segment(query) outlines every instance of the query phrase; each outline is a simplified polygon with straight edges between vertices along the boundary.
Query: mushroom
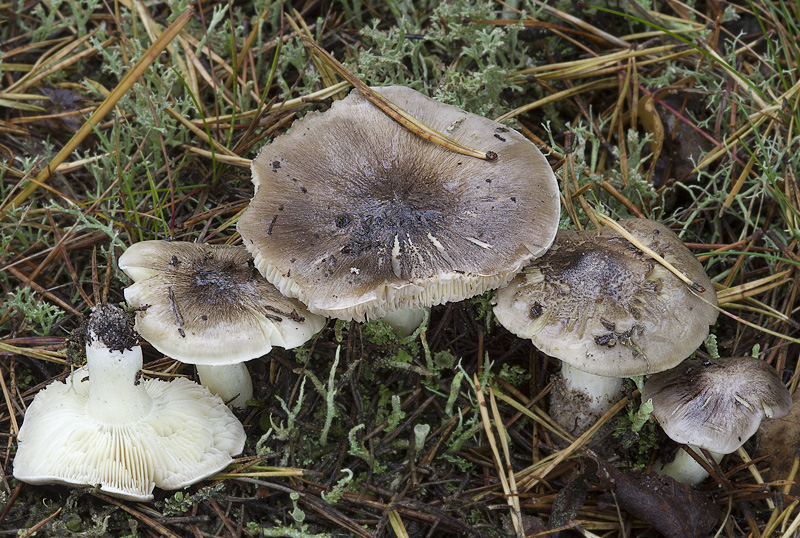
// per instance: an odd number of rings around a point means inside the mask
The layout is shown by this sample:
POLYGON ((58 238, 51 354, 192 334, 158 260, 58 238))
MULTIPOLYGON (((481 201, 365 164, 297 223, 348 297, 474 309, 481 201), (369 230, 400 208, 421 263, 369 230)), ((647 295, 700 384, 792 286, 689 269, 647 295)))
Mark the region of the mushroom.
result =
POLYGON ((243 448, 245 440, 243 427, 219 397, 213 395, 205 388, 184 378, 166 382, 155 379, 141 379, 142 351, 125 312, 113 305, 99 303, 89 318, 86 342, 87 366, 74 371, 66 382, 54 382, 37 394, 28 409, 18 435, 18 448, 14 461, 14 477, 21 481, 34 484, 98 485, 101 491, 127 500, 148 501, 152 499, 155 485, 163 489, 177 489, 192 484, 225 468, 243 448))
POLYGON ((244 362, 269 353, 273 346, 292 348, 303 344, 324 326, 325 318, 309 313, 300 302, 283 296, 254 269, 248 250, 238 246, 201 244, 184 242, 144 241, 130 246, 119 260, 119 266, 136 282, 125 290, 125 298, 137 311, 136 330, 159 351, 184 363, 195 364, 202 383, 234 406, 244 407, 246 400, 252 398, 252 382, 244 362))
MULTIPOLYGON (((699 449, 707 449, 718 463, 725 454, 736 451, 755 433, 764 418, 780 418, 788 414, 792 405, 791 396, 773 368, 766 362, 750 357, 734 357, 705 362, 690 360, 677 367, 654 375, 646 381, 642 395, 643 400, 652 399, 653 415, 670 438, 699 454, 699 449)), ((674 461, 662 465, 661 471, 688 485, 696 485, 709 475, 704 468, 683 450, 679 450, 674 461)))
POLYGON ((660 223, 643 219, 631 219, 620 222, 621 226, 705 289, 702 293, 693 291, 672 273, 608 227, 592 231, 559 231, 553 246, 546 254, 526 267, 508 286, 498 292, 494 311, 498 321, 517 336, 530 339, 539 350, 562 361, 561 375, 551 393, 551 415, 571 433, 583 432, 617 400, 622 387, 622 378, 649 374, 673 367, 690 355, 703 341, 717 316, 715 292, 701 265, 675 234, 660 223))
POLYGON ((401 127, 355 90, 324 113, 312 112, 294 123, 290 132, 266 145, 251 165, 256 194, 238 222, 238 229, 260 272, 286 296, 299 298, 314 313, 346 320, 376 319, 398 309, 413 309, 465 299, 506 284, 528 261, 542 254, 550 246, 556 231, 560 211, 557 182, 546 159, 528 139, 501 124, 433 100, 409 88, 390 86, 375 90, 429 126, 464 144, 496 152, 498 159, 490 162, 453 153, 401 127))

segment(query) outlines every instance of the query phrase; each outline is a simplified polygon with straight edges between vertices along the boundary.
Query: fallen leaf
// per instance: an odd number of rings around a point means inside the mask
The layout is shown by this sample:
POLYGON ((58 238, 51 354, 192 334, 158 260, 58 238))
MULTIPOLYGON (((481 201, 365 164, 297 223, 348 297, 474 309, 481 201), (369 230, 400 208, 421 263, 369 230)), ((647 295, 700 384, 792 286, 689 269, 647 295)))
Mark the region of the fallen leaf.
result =
POLYGON ((638 114, 639 120, 647 131, 652 135, 652 140, 650 143, 650 149, 652 156, 650 163, 650 168, 647 177, 648 183, 652 182, 653 174, 664 143, 664 128, 660 118, 659 113, 656 109, 653 94, 644 95, 639 101, 638 106, 638 114))
MULTIPOLYGON (((800 445, 800 391, 796 391, 793 397, 793 404, 790 413, 781 419, 772 419, 763 421, 757 433, 757 448, 755 457, 767 455, 770 469, 765 474, 764 478, 768 481, 786 480, 789 476, 797 454, 797 450, 800 445)), ((790 494, 795 496, 800 495, 800 486, 796 475, 794 479, 795 484, 791 486, 790 494)))
POLYGON ((705 536, 716 526, 719 514, 718 507, 699 493, 669 477, 651 473, 626 474, 598 458, 589 456, 598 467, 596 474, 602 486, 606 487, 613 495, 620 508, 637 518, 651 525, 660 533, 668 538, 689 538, 705 536))
MULTIPOLYGON (((563 488, 558 493, 553 503, 551 513, 548 522, 549 529, 554 529, 566 526, 571 521, 576 518, 578 509, 582 507, 586 500, 587 495, 585 483, 585 476, 582 472, 574 478, 563 488)), ((558 538, 559 532, 548 534, 554 538, 558 538)))

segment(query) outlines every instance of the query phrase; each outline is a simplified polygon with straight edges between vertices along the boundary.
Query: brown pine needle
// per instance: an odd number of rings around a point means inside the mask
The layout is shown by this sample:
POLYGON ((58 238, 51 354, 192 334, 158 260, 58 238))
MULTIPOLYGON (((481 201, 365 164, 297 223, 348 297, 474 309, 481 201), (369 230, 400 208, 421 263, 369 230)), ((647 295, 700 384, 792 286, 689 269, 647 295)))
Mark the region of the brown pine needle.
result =
POLYGON ((718 301, 720 305, 734 302, 763 293, 769 290, 787 283, 791 282, 793 278, 785 278, 792 270, 786 270, 757 280, 718 291, 717 294, 718 301))
MULTIPOLYGON (((748 469, 754 479, 758 484, 763 485, 764 483, 763 478, 755 465, 751 463, 752 461, 749 455, 743 447, 739 447, 737 450, 737 453, 740 457, 744 463, 748 464, 748 469)), ((775 505, 771 498, 765 498, 766 502, 770 509, 774 509, 775 505)))
POLYGON ((392 509, 387 512, 388 518, 393 530, 398 538, 409 538, 408 532, 404 525, 400 516, 396 510, 392 509))
POLYGON ((704 287, 694 282, 653 250, 648 247, 613 220, 599 212, 595 212, 596 217, 606 225, 607 225, 639 249, 654 259, 688 285, 692 289, 700 293, 704 293, 706 291, 704 287))
POLYGON ((527 492, 540 482, 546 479, 548 474, 576 451, 584 446, 595 433, 609 420, 627 405, 628 401, 628 397, 624 397, 613 406, 590 428, 576 439, 571 445, 557 453, 544 470, 532 476, 528 477, 537 466, 531 466, 521 472, 517 473, 519 477, 526 477, 526 480, 520 482, 520 490, 527 492))
POLYGON ((360 91, 367 99, 400 125, 421 137, 454 152, 467 156, 489 161, 497 160, 498 155, 492 151, 483 152, 464 145, 440 133, 421 122, 365 84, 320 46, 307 38, 303 38, 303 44, 319 56, 341 76, 360 91))
POLYGON ((25 186, 13 199, 0 206, 0 212, 15 208, 24 202, 37 189, 38 184, 46 182, 54 169, 58 167, 78 146, 93 130, 96 125, 104 118, 140 77, 160 55, 166 47, 189 21, 194 12, 194 8, 189 8, 172 23, 147 50, 111 93, 50 162, 37 176, 34 181, 25 186))
POLYGON ((0 384, 10 420, 11 432, 9 432, 15 436, 19 433, 19 427, 16 418, 16 414, 14 411, 14 407, 12 403, 10 394, 5 379, 4 371, 0 368, 0 384))
MULTIPOLYGON (((491 428, 491 424, 486 402, 477 374, 474 374, 473 379, 474 383, 481 416, 484 427, 494 458, 497 473, 501 483, 507 502, 511 508, 512 520, 517 536, 524 536, 524 533, 519 508, 517 492, 512 492, 508 479, 502 467, 502 463, 494 434, 491 428)), ((503 431, 500 435, 504 435, 503 431)))

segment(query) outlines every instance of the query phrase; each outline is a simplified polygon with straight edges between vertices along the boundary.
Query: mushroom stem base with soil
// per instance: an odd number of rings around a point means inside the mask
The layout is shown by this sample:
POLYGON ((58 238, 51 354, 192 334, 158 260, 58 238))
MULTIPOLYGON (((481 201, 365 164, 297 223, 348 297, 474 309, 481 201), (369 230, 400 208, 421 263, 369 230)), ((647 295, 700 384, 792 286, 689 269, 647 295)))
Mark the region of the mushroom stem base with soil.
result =
POLYGON ((623 379, 595 375, 579 370, 563 361, 560 375, 556 376, 551 394, 550 412, 553 419, 569 432, 574 435, 579 435, 587 430, 607 411, 619 400, 623 387, 623 379))
POLYGON ((202 385, 209 389, 212 393, 218 395, 226 404, 238 408, 245 408, 247 400, 252 399, 253 395, 252 379, 244 362, 226 365, 195 365, 202 385))
MULTIPOLYGON (((687 445, 679 450, 678 450, 673 461, 664 464, 659 461, 654 465, 653 469, 657 472, 671 477, 681 483, 690 486, 696 486, 709 476, 708 472, 688 453, 690 449, 702 458, 705 458, 700 448, 693 445, 687 445)), ((715 462, 719 463, 725 455, 720 453, 709 451, 715 462)))

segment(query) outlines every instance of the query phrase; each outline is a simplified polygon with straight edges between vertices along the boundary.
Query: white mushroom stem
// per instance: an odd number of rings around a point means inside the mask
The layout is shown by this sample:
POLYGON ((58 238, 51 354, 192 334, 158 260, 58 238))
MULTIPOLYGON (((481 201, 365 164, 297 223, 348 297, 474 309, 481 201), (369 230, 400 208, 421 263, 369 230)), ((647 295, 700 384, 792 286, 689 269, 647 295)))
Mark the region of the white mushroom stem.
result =
MULTIPOLYGON (((673 461, 663 464, 659 461, 654 465, 653 469, 657 472, 671 477, 677 481, 689 486, 696 486, 709 476, 708 472, 686 451, 691 450, 702 458, 706 459, 700 448, 693 445, 686 445, 686 447, 678 450, 673 461)), ((717 463, 721 461, 725 454, 708 451, 717 463)))
POLYGON ((590 427, 619 400, 623 385, 623 379, 600 376, 584 372, 562 361, 561 378, 556 383, 551 393, 551 416, 568 431, 575 435, 581 434, 590 427))
POLYGON ((381 320, 391 326, 400 336, 405 337, 411 335, 417 329, 424 319, 426 309, 423 308, 419 309, 401 309, 390 312, 381 318, 381 320))
MULTIPOLYGON (((93 337, 86 347, 87 365, 91 378, 89 388, 88 415, 101 422, 111 424, 122 424, 135 421, 149 413, 152 407, 152 400, 146 392, 138 379, 141 373, 143 363, 142 348, 137 345, 121 351, 111 350, 102 342, 93 337)), ((84 382, 87 380, 75 378, 74 383, 84 382)))
POLYGON ((246 401, 253 398, 253 390, 252 379, 244 362, 227 365, 195 365, 202 385, 206 387, 214 394, 218 395, 226 404, 238 408, 246 408, 246 401))

